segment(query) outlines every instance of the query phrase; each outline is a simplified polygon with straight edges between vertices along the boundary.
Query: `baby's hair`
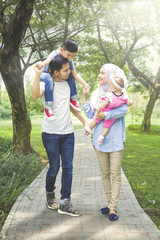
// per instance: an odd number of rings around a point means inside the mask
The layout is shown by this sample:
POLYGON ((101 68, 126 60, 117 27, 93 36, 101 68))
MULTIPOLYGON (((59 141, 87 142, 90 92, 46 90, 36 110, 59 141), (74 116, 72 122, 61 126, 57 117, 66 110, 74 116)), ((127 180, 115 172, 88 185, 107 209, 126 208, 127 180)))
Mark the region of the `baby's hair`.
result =
POLYGON ((78 45, 76 41, 71 39, 68 39, 64 41, 62 45, 62 47, 63 49, 73 53, 78 51, 78 45))
POLYGON ((117 84, 122 88, 124 88, 124 82, 123 78, 116 76, 115 75, 114 79, 117 84))

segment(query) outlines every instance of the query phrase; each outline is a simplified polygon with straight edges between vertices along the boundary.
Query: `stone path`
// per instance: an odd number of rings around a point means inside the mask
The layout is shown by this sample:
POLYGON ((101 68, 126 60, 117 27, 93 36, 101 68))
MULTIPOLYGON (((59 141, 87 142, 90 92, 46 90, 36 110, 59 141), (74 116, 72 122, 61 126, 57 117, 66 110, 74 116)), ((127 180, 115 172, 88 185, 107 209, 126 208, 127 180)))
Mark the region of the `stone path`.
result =
MULTIPOLYGON (((75 135, 76 143, 75 147, 74 170, 72 190, 72 204, 83 211, 83 215, 80 217, 72 217, 64 215, 60 215, 55 211, 47 209, 45 205, 45 192, 44 188, 47 166, 42 172, 18 198, 12 208, 2 229, 3 236, 8 240, 91 240, 156 240, 160 239, 160 232, 156 226, 140 207, 122 170, 122 185, 118 210, 119 216, 119 221, 112 222, 105 216, 100 213, 99 209, 106 206, 106 199, 103 188, 101 178, 99 166, 89 136, 85 136, 83 130, 76 130, 75 135)), ((58 200, 60 197, 60 184, 61 172, 60 172, 57 179, 56 195, 58 200)))

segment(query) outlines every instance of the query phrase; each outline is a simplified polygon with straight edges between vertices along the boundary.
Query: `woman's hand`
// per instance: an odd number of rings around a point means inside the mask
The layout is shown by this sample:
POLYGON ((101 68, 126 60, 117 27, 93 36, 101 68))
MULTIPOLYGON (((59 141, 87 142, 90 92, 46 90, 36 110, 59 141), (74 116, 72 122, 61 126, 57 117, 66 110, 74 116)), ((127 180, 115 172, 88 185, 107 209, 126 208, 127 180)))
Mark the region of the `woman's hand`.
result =
POLYGON ((85 100, 86 93, 87 95, 89 91, 88 87, 84 87, 83 89, 82 96, 82 100, 84 105, 86 102, 86 98, 85 100))
POLYGON ((105 117, 105 115, 102 110, 101 111, 96 113, 95 117, 97 118, 104 119, 105 117))
POLYGON ((87 93, 88 95, 89 89, 87 86, 83 88, 82 96, 85 96, 87 93))

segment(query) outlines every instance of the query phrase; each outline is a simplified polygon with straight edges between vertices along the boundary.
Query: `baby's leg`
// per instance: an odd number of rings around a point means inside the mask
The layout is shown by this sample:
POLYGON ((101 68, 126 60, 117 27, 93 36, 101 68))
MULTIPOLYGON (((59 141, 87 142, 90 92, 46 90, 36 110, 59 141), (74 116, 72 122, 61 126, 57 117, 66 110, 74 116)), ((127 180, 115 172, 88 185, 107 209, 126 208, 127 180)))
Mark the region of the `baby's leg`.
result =
POLYGON ((89 124, 90 129, 92 130, 96 125, 97 124, 95 120, 93 119, 92 118, 89 124))
POLYGON ((104 127, 102 133, 101 134, 104 138, 108 133, 110 128, 104 127))
POLYGON ((105 127, 104 126, 102 133, 101 134, 98 138, 97 143, 102 144, 105 136, 106 136, 109 131, 109 128, 105 127))
POLYGON ((86 135, 89 135, 94 127, 95 127, 97 123, 98 123, 103 119, 94 118, 92 119, 91 119, 89 123, 86 125, 85 124, 86 135))

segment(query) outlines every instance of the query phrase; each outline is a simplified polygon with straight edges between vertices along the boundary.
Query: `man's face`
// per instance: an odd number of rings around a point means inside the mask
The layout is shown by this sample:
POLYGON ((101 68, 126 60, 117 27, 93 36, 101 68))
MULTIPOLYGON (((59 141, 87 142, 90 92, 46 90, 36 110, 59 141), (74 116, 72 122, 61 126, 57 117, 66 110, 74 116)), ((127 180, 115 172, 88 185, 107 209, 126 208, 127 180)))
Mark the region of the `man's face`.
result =
POLYGON ((69 76, 70 72, 69 63, 65 63, 67 64, 62 65, 62 67, 58 73, 57 71, 57 77, 61 80, 67 80, 69 76))
POLYGON ((69 60, 73 59, 76 54, 76 52, 70 52, 66 50, 63 50, 63 48, 61 48, 61 54, 63 57, 68 59, 69 60))

